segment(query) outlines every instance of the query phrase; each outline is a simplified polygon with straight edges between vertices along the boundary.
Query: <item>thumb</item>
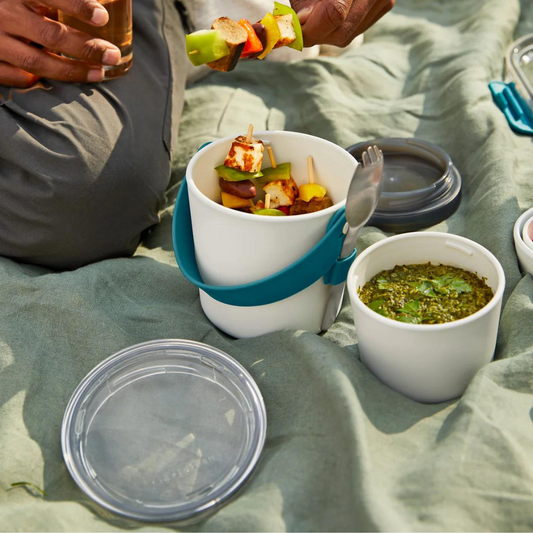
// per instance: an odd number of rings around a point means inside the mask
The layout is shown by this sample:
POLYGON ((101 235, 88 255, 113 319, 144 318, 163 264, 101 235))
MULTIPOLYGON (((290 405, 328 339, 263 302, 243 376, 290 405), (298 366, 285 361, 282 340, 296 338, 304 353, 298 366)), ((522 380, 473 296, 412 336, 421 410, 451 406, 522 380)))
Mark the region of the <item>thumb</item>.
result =
POLYGON ((294 10, 297 14, 301 24, 304 25, 313 11, 315 7, 322 0, 290 0, 291 5, 294 10))
POLYGON ((325 42, 326 37, 336 30, 343 24, 350 11, 352 4, 354 0, 291 0, 291 5, 298 15, 303 28, 304 46, 311 46, 325 42))

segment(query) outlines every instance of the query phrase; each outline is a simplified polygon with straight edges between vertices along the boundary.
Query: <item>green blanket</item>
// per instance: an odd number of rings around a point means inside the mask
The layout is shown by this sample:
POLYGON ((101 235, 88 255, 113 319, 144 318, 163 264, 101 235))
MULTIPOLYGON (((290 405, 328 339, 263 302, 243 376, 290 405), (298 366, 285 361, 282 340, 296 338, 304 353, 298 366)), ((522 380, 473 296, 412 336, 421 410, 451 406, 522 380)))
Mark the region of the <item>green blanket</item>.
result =
MULTIPOLYGON (((265 397, 269 423, 266 444, 257 472, 236 499, 206 521, 188 529, 208 531, 329 530, 533 530, 533 279, 520 273, 512 241, 512 224, 533 203, 531 138, 515 136, 492 101, 486 83, 501 78, 504 51, 514 37, 533 30, 533 2, 513 0, 397 0, 396 10, 366 34, 366 45, 339 58, 323 58, 293 64, 243 63, 233 75, 215 74, 189 89, 167 209, 133 258, 112 260, 59 274, 0 258, 0 529, 4 531, 104 531, 123 529, 165 530, 177 528, 127 521, 102 510, 79 490, 67 472, 61 456, 60 428, 67 401, 82 378, 100 361, 124 347, 152 339, 186 338, 209 343, 231 354, 250 371, 265 397), (435 405, 421 405, 384 387, 361 363, 348 299, 335 325, 323 336, 289 330, 249 340, 234 340, 217 331, 202 314, 196 289, 183 278, 175 262, 171 242, 172 205, 187 161, 203 142, 244 131, 251 121, 260 129, 287 129, 318 135, 344 146, 380 136, 414 136, 435 142, 449 152, 464 178, 464 198, 458 213, 432 229, 459 234, 481 243, 496 255, 505 269, 507 284, 495 361, 479 371, 461 400, 435 405), (9 487, 18 481, 29 481, 46 490, 46 497, 32 487, 9 487)), ((357 244, 360 250, 385 237, 379 229, 365 228, 357 244)))

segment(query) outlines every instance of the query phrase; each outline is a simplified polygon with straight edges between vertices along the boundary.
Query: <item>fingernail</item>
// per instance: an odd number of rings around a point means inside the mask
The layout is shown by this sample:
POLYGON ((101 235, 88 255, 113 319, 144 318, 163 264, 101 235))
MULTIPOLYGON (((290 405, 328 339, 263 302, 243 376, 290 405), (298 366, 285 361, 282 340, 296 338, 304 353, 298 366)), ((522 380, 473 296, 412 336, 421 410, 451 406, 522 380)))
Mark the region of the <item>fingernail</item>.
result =
POLYGON ((108 22, 109 16, 107 10, 101 6, 95 6, 91 20, 92 23, 98 26, 102 26, 106 24, 108 22))
POLYGON ((102 63, 108 65, 114 66, 118 64, 121 58, 121 54, 119 50, 115 49, 107 49, 102 56, 102 63))
POLYGON ((87 80, 89 83, 98 82, 102 81, 104 77, 105 73, 104 74, 104 69, 92 69, 88 71, 87 80))
POLYGON ((297 15, 302 25, 305 24, 305 23, 314 9, 314 6, 309 6, 305 7, 299 11, 298 11, 297 15))

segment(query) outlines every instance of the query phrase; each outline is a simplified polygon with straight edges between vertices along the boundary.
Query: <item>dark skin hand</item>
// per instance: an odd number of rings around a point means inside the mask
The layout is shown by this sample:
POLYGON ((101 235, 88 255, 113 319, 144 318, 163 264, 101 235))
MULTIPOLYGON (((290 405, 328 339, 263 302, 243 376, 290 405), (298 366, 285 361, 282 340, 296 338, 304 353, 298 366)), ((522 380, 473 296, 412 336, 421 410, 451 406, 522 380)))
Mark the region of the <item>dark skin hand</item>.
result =
POLYGON ((298 15, 302 25, 305 46, 312 46, 318 44, 328 44, 343 47, 347 46, 359 35, 364 32, 391 10, 394 6, 396 0, 291 0, 291 5, 298 15))
MULTIPOLYGON (((0 0, 0 85, 19 87, 31 87, 40 77, 77 83, 102 81, 104 74, 102 65, 117 65, 120 59, 120 53, 117 47, 103 40, 95 38, 51 19, 46 16, 49 9, 59 9, 95 27, 106 25, 108 18, 107 11, 94 0, 0 0), (58 54, 80 59, 74 60, 65 58, 58 54), (41 49, 29 43, 41 44, 41 49)), ((395 0, 291 0, 291 4, 298 14, 303 27, 305 47, 317 44, 331 44, 343 47, 374 24, 394 6, 395 0)))
POLYGON ((80 83, 101 81, 104 76, 103 65, 116 65, 120 60, 120 50, 109 42, 92 37, 49 18, 46 16, 50 8, 59 9, 87 23, 97 26, 103 26, 108 22, 109 16, 106 10, 94 0, 0 0, 0 85, 19 87, 30 87, 41 77, 70 82, 80 83), (58 54, 63 54, 80 60, 67 59, 58 54), (32 45, 32 42, 41 45, 42 49, 32 45))

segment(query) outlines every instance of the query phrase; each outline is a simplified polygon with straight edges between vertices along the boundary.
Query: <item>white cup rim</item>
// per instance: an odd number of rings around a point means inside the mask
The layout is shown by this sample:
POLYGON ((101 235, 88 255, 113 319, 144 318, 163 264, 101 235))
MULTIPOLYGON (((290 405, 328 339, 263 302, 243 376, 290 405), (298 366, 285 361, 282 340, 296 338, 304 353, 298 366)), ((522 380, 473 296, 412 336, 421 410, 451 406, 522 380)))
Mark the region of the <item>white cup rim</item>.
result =
MULTIPOLYGON (((186 179, 189 190, 200 202, 209 207, 224 213, 228 216, 248 221, 263 224, 298 223, 299 221, 325 217, 329 216, 336 212, 346 204, 346 198, 330 207, 320 211, 294 216, 279 217, 263 216, 256 216, 254 217, 247 213, 227 208, 205 196, 199 189, 192 178, 191 169, 202 155, 203 147, 190 160, 186 170, 186 179)), ((349 152, 332 142, 322 138, 303 133, 277 130, 254 132, 254 137, 259 138, 263 135, 279 134, 291 136, 306 137, 316 139, 328 144, 335 150, 344 157, 347 156, 353 158, 349 152)), ((213 147, 223 143, 227 143, 234 140, 236 136, 229 136, 212 142, 208 146, 213 147)), ((355 166, 354 171, 358 163, 354 157, 355 166)))
POLYGON ((530 228, 533 228, 533 216, 526 220, 523 226, 522 234, 522 238, 524 242, 529 249, 533 250, 533 238, 531 238, 530 233, 530 228))
POLYGON ((491 312, 501 301, 505 287, 505 276, 502 266, 495 256, 488 250, 476 242, 458 235, 438 232, 411 232, 386 238, 372 245, 363 252, 357 256, 348 273, 347 280, 347 286, 352 301, 362 313, 382 324, 401 330, 416 331, 441 331, 460 327, 474 321, 491 312), (498 285, 491 300, 483 308, 468 316, 454 321, 440 324, 412 324, 401 322, 382 316, 371 309, 361 301, 356 289, 352 287, 354 274, 359 264, 376 249, 386 245, 393 240, 409 240, 428 236, 441 239, 454 239, 481 252, 493 265, 496 269, 498 278, 498 285))
POLYGON ((519 217, 515 223, 513 230, 513 234, 515 246, 523 253, 533 260, 533 250, 524 242, 522 233, 524 225, 529 219, 533 217, 533 208, 526 211, 519 217))

